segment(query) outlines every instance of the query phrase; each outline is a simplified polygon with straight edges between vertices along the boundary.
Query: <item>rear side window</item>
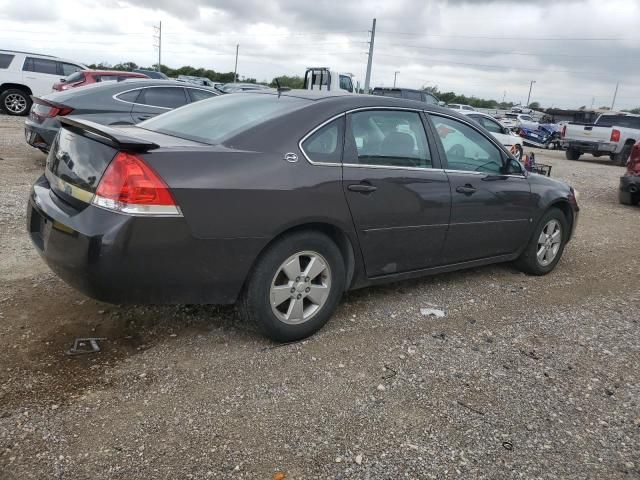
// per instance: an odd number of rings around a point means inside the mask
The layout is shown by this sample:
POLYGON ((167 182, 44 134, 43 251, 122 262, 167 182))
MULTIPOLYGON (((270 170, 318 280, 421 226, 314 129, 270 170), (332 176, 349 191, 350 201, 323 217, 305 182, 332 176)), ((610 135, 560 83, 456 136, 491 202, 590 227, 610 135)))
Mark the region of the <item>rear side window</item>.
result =
POLYGON ((14 55, 6 54, 0 54, 0 68, 3 69, 7 69, 11 63, 14 57, 14 55))
POLYGON ((426 93, 425 94, 425 101, 427 104, 436 105, 440 102, 433 96, 433 95, 426 93))
POLYGON ((141 90, 137 89, 137 90, 128 91, 120 94, 116 96, 116 98, 123 101, 132 103, 136 103, 137 99, 140 94, 141 90))
POLYGON ((184 109, 175 110, 138 124, 139 127, 154 131, 210 144, 218 144, 261 123, 286 114, 309 104, 310 100, 282 95, 260 94, 247 94, 220 96, 205 102, 197 102, 184 109))
POLYGON ((209 91, 198 89, 187 88, 187 92, 188 91, 191 98, 192 102, 196 102, 198 101, 207 99, 212 97, 216 95, 215 93, 209 91))
POLYGON ((636 117, 620 115, 602 115, 595 124, 602 126, 616 126, 624 128, 629 128, 640 129, 640 117, 636 117))
POLYGON ((311 161, 319 163, 341 163, 342 153, 344 129, 344 116, 322 127, 305 140, 302 144, 302 148, 304 152, 311 161))
POLYGON ((357 160, 359 164, 381 166, 410 167, 419 167, 428 168, 433 167, 425 131, 419 114, 415 112, 383 110, 379 111, 372 110, 351 114, 346 140, 357 152, 357 160))
POLYGON ((187 101, 186 95, 184 89, 179 87, 159 87, 144 89, 137 101, 138 103, 150 106, 172 109, 185 105, 187 101))
POLYGON ((27 58, 23 67, 23 71, 29 71, 37 73, 49 74, 54 75, 58 75, 57 61, 51 60, 38 58, 28 57, 27 58))
POLYGON ((114 75, 100 75, 102 76, 97 76, 96 79, 97 82, 113 82, 118 81, 118 76, 114 75))
POLYGON ((410 91, 406 91, 406 98, 412 100, 422 101, 422 94, 419 92, 410 91))

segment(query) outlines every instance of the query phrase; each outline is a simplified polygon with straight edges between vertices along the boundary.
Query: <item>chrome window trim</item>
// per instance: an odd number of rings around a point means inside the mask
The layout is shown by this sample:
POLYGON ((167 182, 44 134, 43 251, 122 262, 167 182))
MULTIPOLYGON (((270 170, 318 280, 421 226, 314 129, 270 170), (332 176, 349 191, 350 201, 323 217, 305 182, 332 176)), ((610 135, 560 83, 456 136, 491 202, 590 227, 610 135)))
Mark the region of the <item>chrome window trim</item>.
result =
POLYGON ((444 169, 445 173, 465 174, 474 175, 494 175, 502 177, 525 178, 527 177, 525 175, 507 174, 494 173, 488 172, 482 172, 466 170, 444 169))
POLYGON ((317 131, 333 121, 341 117, 354 112, 374 110, 390 110, 411 111, 419 114, 425 110, 419 108, 397 107, 381 106, 379 107, 360 107, 343 112, 332 117, 317 126, 305 135, 298 143, 299 148, 305 158, 311 165, 320 166, 340 166, 354 168, 368 168, 387 169, 398 170, 421 171, 443 171, 443 169, 432 168, 428 167, 404 167, 396 166, 374 165, 365 164, 339 163, 325 163, 312 161, 304 150, 302 144, 317 131))
MULTIPOLYGON (((132 105, 136 105, 167 110, 172 110, 180 107, 171 108, 167 107, 163 107, 127 101, 117 98, 118 96, 132 91, 153 88, 180 88, 185 89, 187 88, 209 92, 211 91, 206 89, 200 88, 195 88, 190 86, 176 85, 153 85, 151 86, 141 86, 129 89, 112 95, 112 99, 116 101, 132 105)), ((187 105, 195 102, 189 102, 184 105, 187 105)), ((215 92, 212 96, 218 96, 215 92)))

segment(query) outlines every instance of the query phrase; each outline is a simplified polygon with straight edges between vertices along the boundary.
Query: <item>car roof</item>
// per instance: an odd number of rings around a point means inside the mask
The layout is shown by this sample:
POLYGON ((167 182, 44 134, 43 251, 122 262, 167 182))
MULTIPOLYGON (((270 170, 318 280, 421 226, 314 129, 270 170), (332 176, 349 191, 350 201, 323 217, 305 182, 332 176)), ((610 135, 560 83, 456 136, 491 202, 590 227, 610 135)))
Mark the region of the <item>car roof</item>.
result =
POLYGON ((74 60, 58 57, 51 55, 22 51, 12 50, 0 49, 0 53, 4 53, 14 55, 27 55, 33 57, 48 59, 64 62, 71 63, 76 65, 87 66, 81 62, 74 60))
POLYGON ((408 88, 400 87, 374 87, 374 92, 375 90, 382 91, 401 91, 422 92, 433 95, 429 92, 417 89, 408 88))
POLYGON ((98 70, 88 69, 81 72, 86 72, 94 74, 105 75, 128 75, 133 76, 137 78, 145 78, 138 75, 144 75, 143 73, 139 72, 122 71, 116 70, 98 70))

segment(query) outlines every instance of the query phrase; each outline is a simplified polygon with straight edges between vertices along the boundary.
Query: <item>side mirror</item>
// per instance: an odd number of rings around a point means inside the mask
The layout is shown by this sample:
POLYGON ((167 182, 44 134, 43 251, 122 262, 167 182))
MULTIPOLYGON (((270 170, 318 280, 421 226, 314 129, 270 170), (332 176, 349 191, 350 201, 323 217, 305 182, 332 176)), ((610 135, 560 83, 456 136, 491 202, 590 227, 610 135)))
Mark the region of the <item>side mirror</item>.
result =
POLYGON ((66 79, 64 78, 60 78, 60 83, 65 83, 66 81, 66 79))

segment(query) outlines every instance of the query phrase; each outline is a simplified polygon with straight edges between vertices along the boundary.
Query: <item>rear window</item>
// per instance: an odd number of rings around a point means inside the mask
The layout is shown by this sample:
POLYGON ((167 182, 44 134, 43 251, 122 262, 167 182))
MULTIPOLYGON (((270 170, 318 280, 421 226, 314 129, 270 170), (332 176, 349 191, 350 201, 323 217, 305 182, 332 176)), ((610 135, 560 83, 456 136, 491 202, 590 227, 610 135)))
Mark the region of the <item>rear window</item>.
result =
POLYGON ((230 94, 191 104, 190 106, 167 113, 141 123, 139 127, 149 130, 196 141, 212 144, 221 143, 239 133, 260 123, 277 117, 308 104, 308 100, 294 97, 265 94, 230 94))
POLYGON ((25 71, 32 71, 32 72, 56 75, 58 74, 57 62, 52 60, 30 57, 28 57, 25 62, 23 69, 25 71))
POLYGON ((12 61, 14 57, 14 55, 6 54, 0 54, 0 68, 4 69, 8 68, 12 61))
POLYGON ((71 83, 80 81, 84 79, 84 73, 82 72, 76 72, 66 77, 65 80, 66 83, 71 83))
POLYGON ((597 120, 596 124, 600 126, 616 126, 626 128, 640 129, 640 117, 636 117, 620 115, 603 115, 597 120))

